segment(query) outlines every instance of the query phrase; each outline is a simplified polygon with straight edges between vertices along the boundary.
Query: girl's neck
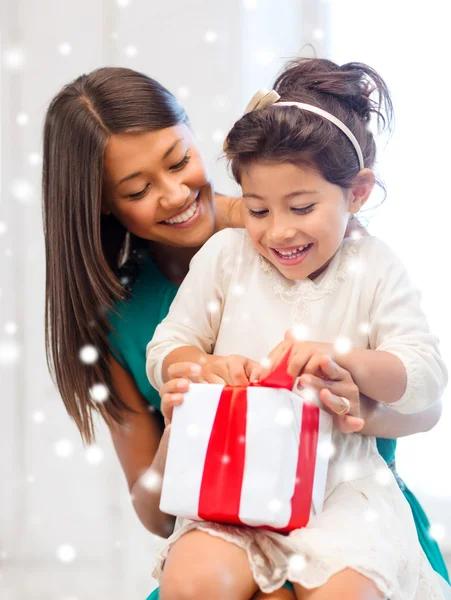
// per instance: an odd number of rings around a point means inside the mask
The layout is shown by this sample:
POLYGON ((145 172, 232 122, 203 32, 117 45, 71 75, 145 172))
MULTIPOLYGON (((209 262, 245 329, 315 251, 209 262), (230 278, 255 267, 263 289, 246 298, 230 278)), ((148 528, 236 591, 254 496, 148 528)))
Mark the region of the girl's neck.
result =
POLYGON ((188 272, 189 268, 189 264, 194 255, 198 252, 199 247, 189 248, 182 248, 160 244, 150 243, 149 251, 159 269, 168 280, 177 285, 180 285, 188 272))

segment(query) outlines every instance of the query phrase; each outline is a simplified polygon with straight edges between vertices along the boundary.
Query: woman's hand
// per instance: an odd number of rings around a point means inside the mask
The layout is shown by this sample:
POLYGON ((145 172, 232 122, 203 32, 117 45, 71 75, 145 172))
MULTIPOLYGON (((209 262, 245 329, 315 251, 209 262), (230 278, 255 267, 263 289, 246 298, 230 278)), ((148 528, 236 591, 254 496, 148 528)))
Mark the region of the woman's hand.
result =
POLYGON ((311 389, 316 391, 325 408, 334 417, 334 426, 343 433, 351 433, 360 431, 363 427, 365 422, 360 416, 360 393, 349 372, 342 368, 328 356, 323 354, 315 354, 307 364, 297 383, 298 390, 311 389), (345 400, 349 401, 349 409, 343 414, 348 405, 345 400))

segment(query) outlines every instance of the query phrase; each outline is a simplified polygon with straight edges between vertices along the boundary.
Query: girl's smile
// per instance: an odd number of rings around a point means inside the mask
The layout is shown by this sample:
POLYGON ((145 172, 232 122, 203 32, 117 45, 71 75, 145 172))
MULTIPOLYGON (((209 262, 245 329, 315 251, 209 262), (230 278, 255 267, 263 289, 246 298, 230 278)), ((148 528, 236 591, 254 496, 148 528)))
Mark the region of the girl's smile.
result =
POLYGON ((241 175, 241 183, 245 208, 244 217, 246 229, 258 252, 275 266, 289 280, 299 280, 320 274, 336 253, 344 238, 350 214, 358 212, 372 188, 373 178, 368 176, 365 170, 361 172, 369 181, 363 184, 357 176, 355 186, 348 190, 327 181, 318 170, 307 164, 296 164, 288 162, 274 163, 261 161, 252 163, 244 168, 241 175))

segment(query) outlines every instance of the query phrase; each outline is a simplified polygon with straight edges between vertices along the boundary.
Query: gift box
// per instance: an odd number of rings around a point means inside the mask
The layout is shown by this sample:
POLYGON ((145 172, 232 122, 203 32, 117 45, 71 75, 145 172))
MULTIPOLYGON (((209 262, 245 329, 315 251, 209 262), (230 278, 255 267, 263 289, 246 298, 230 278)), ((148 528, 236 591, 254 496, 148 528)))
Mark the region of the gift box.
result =
POLYGON ((300 394, 291 392, 293 380, 280 368, 258 384, 245 387, 226 386, 215 384, 191 384, 183 404, 174 409, 160 504, 160 509, 165 513, 194 520, 202 520, 267 528, 281 532, 288 532, 305 526, 312 515, 321 512, 323 505, 329 454, 320 449, 330 447, 332 420, 330 415, 300 394))

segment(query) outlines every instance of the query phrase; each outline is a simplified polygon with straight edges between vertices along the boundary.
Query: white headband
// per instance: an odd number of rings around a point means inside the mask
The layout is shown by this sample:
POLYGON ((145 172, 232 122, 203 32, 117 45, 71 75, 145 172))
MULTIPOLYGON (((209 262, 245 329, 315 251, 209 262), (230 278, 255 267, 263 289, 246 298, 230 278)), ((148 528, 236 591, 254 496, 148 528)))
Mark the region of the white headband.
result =
POLYGON ((312 105, 298 102, 278 102, 280 95, 273 90, 269 91, 265 89, 261 89, 254 95, 244 111, 244 115, 255 110, 259 110, 271 105, 278 106, 295 106, 303 110, 317 114, 328 120, 340 129, 348 138, 352 144, 356 152, 359 162, 360 169, 364 169, 364 163, 363 156, 360 145, 354 135, 344 123, 332 114, 322 109, 312 105))

